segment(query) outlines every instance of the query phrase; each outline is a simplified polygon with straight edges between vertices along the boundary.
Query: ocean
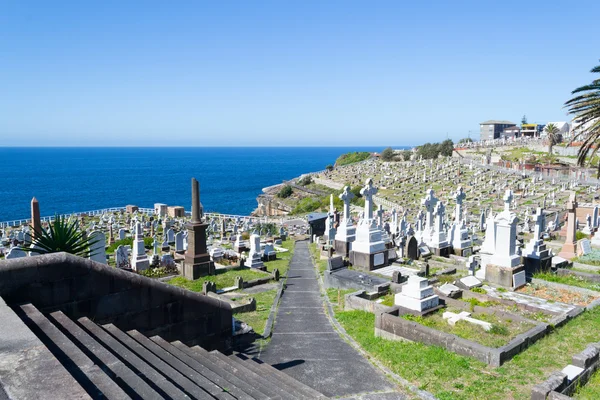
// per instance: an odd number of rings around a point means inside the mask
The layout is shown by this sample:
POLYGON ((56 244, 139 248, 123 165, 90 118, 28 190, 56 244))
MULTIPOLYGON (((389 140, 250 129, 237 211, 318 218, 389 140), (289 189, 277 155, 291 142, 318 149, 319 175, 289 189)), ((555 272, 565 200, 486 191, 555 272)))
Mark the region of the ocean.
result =
POLYGON ((153 207, 154 203, 163 203, 190 208, 191 200, 190 180, 194 176, 200 181, 201 200, 205 211, 247 215, 257 207, 256 198, 264 188, 298 176, 304 173, 322 170, 328 164, 333 164, 340 154, 351 151, 382 151, 382 147, 270 147, 152 148, 0 148, 0 157, 4 171, 0 186, 0 221, 30 218, 30 201, 34 196, 38 199, 42 216, 124 206, 130 204, 142 207, 153 207))

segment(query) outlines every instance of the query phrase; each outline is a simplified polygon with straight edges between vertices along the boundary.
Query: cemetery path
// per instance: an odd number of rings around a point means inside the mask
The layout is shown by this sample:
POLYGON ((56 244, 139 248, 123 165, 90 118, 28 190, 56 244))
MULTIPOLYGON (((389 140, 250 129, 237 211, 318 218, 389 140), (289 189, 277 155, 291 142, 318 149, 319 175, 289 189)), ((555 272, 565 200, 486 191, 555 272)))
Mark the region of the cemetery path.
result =
POLYGON ((404 398, 398 393, 388 393, 394 390, 392 385, 382 374, 359 353, 338 335, 331 324, 325 312, 324 300, 321 295, 316 270, 313 265, 306 240, 296 244, 287 279, 287 287, 281 298, 271 340, 267 347, 259 357, 263 360, 303 383, 330 397, 351 395, 387 391, 388 398, 404 398))

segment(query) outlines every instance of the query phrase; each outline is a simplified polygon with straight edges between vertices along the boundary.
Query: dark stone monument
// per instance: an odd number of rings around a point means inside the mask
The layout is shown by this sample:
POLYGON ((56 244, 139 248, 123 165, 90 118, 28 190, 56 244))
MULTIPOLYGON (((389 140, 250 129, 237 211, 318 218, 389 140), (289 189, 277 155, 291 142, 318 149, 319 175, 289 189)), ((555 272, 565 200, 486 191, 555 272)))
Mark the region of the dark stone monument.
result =
POLYGON ((33 230, 32 235, 32 241, 37 237, 36 232, 41 232, 42 227, 41 224, 40 214, 39 203, 35 197, 34 196, 31 202, 31 222, 33 230))
POLYGON ((406 249, 406 255, 409 259, 414 260, 418 259, 418 243, 415 237, 411 236, 408 240, 407 242, 406 249))
POLYGON ((199 183, 195 178, 192 178, 192 217, 190 222, 186 226, 188 233, 188 245, 183 264, 183 275, 188 279, 194 280, 200 277, 214 274, 215 268, 214 264, 211 260, 207 251, 206 236, 206 231, 208 224, 202 222, 202 207, 200 202, 199 183))

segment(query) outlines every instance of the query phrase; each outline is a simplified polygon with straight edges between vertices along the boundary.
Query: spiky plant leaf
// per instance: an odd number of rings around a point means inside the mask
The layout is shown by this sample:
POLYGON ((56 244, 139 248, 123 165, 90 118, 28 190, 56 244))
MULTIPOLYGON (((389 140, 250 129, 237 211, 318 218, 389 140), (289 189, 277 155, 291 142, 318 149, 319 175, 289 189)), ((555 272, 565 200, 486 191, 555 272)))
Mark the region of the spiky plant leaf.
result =
POLYGON ((41 227, 36 229, 31 226, 31 228, 34 232, 31 243, 25 243, 21 250, 39 254, 46 254, 60 252, 65 252, 87 258, 98 253, 90 251, 93 246, 100 239, 91 240, 85 236, 84 232, 79 230, 76 221, 69 222, 65 216, 56 215, 53 221, 48 225, 48 229, 41 227), (36 248, 30 248, 33 244, 36 248))

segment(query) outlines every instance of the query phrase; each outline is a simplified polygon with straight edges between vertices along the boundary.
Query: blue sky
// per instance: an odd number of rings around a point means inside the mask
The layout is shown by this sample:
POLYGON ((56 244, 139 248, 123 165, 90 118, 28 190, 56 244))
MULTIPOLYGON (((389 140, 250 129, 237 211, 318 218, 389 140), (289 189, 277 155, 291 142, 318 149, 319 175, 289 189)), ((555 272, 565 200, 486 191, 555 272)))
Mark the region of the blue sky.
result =
POLYGON ((600 12, 600 1, 518 1, 417 1, 342 1, 204 2, 126 1, 78 2, 9 0, 0 3, 0 139, 3 145, 105 146, 326 145, 412 145, 449 138, 457 140, 470 134, 478 138, 479 121, 504 118, 518 123, 524 113, 532 123, 567 120, 563 106, 573 88, 592 80, 589 70, 600 62, 600 42, 597 19, 600 12))

